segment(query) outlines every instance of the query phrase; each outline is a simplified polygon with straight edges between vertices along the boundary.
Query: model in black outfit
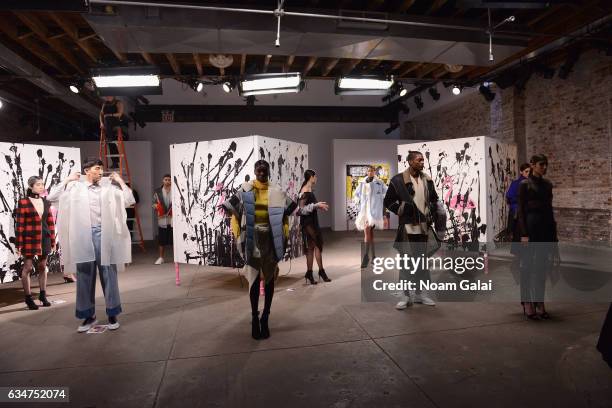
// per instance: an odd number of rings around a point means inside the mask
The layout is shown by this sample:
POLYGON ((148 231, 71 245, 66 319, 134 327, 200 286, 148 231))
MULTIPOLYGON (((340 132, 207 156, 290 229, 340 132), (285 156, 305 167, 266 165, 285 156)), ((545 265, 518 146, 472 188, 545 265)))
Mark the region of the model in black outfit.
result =
MULTIPOLYGON (((126 122, 123 103, 113 96, 106 96, 100 112, 100 127, 105 130, 106 139, 110 154, 114 156, 119 155, 118 147, 116 142, 117 138, 115 132, 115 128, 119 127, 126 122)), ((111 157, 111 168, 119 168, 119 157, 111 157)), ((123 132, 123 141, 129 140, 126 132, 123 132)))
POLYGON ((531 170, 529 177, 521 182, 519 188, 518 225, 522 242, 521 275, 521 303, 523 304, 524 312, 530 319, 546 319, 550 318, 544 307, 545 282, 547 273, 551 267, 557 240, 556 223, 554 217, 552 204, 553 194, 553 187, 551 182, 543 177, 546 173, 548 164, 546 156, 539 154, 532 157, 530 162, 531 170))
POLYGON ((328 277, 323 267, 322 256, 323 242, 318 220, 317 209, 328 211, 329 207, 327 202, 318 202, 312 190, 317 180, 316 173, 312 170, 306 170, 304 174, 305 179, 300 190, 299 199, 299 212, 304 246, 307 262, 307 271, 305 275, 305 279, 312 284, 316 284, 313 277, 313 261, 315 257, 319 268, 319 278, 327 282, 332 281, 328 277))

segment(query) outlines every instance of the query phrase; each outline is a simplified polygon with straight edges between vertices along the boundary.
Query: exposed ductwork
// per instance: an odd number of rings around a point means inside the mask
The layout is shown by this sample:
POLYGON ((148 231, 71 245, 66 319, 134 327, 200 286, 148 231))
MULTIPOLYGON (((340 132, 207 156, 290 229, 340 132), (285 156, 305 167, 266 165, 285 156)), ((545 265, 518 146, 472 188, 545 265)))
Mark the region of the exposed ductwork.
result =
MULTIPOLYGON (((115 3, 116 13, 111 16, 90 14, 84 16, 109 47, 118 52, 129 53, 210 53, 270 55, 293 55, 335 58, 376 59, 467 65, 488 65, 488 39, 485 28, 479 22, 450 20, 428 17, 412 17, 408 21, 404 15, 392 20, 377 19, 383 22, 391 22, 385 30, 346 27, 347 16, 319 15, 312 13, 289 12, 283 11, 280 35, 280 47, 275 47, 276 23, 273 10, 261 10, 259 14, 234 9, 230 12, 224 8, 172 5, 160 5, 157 13, 150 13, 150 8, 154 3, 138 2, 140 6, 116 5, 124 2, 91 1, 94 3, 115 3)), ((495 39, 496 58, 503 59, 523 49, 528 39, 528 35, 514 33, 499 34, 495 39)))

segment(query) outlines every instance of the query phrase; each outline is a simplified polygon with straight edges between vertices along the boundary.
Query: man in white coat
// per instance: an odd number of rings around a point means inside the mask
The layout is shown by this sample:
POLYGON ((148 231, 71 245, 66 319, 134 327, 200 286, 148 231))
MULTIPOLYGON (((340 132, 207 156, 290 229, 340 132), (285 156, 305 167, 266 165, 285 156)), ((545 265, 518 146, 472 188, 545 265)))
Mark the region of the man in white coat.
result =
POLYGON ((117 270, 124 270, 124 263, 131 263, 131 238, 126 223, 126 208, 134 204, 135 200, 131 190, 117 173, 112 173, 109 178, 103 178, 103 162, 95 158, 83 164, 84 180, 80 180, 81 176, 78 172, 74 173, 52 189, 47 199, 53 202, 59 201, 57 227, 58 235, 62 248, 61 260, 66 271, 77 271, 77 284, 76 317, 84 320, 77 330, 84 333, 97 323, 95 312, 95 297, 96 269, 98 269, 105 299, 109 330, 115 330, 119 328, 117 317, 122 312, 118 287, 117 270))

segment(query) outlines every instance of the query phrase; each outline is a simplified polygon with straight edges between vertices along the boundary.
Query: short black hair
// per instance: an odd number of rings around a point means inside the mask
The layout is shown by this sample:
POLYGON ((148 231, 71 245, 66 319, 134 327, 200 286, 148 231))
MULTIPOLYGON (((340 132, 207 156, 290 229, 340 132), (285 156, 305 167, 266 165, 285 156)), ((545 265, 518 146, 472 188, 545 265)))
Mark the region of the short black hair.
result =
POLYGON ((531 157, 530 162, 532 164, 536 164, 542 162, 548 164, 548 157, 543 154, 536 154, 531 157))
POLYGON ((102 166, 104 165, 102 161, 98 158, 88 158, 90 159, 86 159, 82 167, 84 172, 88 169, 95 166, 102 166))
POLYGON ((255 169, 261 166, 264 166, 270 169, 270 164, 265 160, 262 159, 255 162, 254 167, 255 169))
POLYGON ((166 174, 161 178, 164 179, 167 177, 171 178, 171 175, 170 174, 166 174))
POLYGON ((530 164, 528 163, 525 163, 521 164, 519 168, 520 170, 520 172, 522 172, 527 169, 530 168, 530 164))
POLYGON ((408 161, 411 161, 415 159, 418 155, 423 156, 421 152, 417 151, 409 151, 407 158, 408 161))

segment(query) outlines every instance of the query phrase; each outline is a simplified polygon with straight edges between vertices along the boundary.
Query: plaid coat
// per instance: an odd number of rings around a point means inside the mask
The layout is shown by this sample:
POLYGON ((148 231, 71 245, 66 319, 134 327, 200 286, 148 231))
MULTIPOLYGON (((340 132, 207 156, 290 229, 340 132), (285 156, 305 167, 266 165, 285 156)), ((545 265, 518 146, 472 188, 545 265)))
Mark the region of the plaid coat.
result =
MULTIPOLYGON (((42 242, 43 238, 42 223, 41 218, 29 198, 23 198, 19 200, 15 216, 16 225, 15 226, 15 232, 16 238, 15 243, 16 247, 20 249, 21 253, 24 258, 33 258, 34 256, 42 254, 42 242)), ((46 218, 47 225, 50 233, 51 247, 55 246, 55 225, 53 217, 50 211, 51 204, 47 200, 43 198, 44 209, 42 218, 46 218)))

